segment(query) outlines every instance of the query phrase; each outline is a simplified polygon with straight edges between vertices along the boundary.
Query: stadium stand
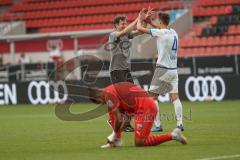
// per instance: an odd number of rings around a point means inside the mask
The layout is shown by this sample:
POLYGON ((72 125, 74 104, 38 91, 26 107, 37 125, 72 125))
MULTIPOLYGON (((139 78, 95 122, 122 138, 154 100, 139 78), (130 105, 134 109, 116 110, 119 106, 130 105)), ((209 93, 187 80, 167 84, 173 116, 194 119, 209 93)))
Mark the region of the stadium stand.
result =
POLYGON ((1 0, 0 3, 0 7, 3 6, 7 6, 12 4, 12 1, 10 0, 1 0))
POLYGON ((43 0, 37 1, 22 0, 21 3, 15 5, 10 8, 6 11, 5 15, 1 15, 0 18, 3 21, 8 21, 13 17, 21 16, 26 23, 27 31, 34 31, 42 33, 53 32, 53 31, 57 32, 74 31, 83 30, 106 29, 112 28, 112 20, 115 15, 120 14, 127 14, 129 21, 132 21, 137 15, 138 11, 142 9, 143 6, 148 7, 149 5, 156 8, 160 8, 164 10, 183 8, 183 3, 179 1, 171 1, 165 0, 160 2, 156 0, 151 1, 151 4, 145 0, 105 0, 101 1, 95 0, 88 1, 86 0, 80 1, 76 0, 60 1, 47 1, 43 0), (12 16, 7 16, 9 14, 12 16))
MULTIPOLYGON (((125 14, 128 16, 128 20, 131 21, 136 17, 138 12, 141 8, 150 6, 164 10, 184 8, 184 2, 175 0, 153 0, 150 2, 146 2, 146 0, 90 0, 39 0, 20 0, 19 3, 13 5, 7 9, 4 13, 0 14, 0 21, 10 21, 13 19, 21 19, 26 22, 27 33, 45 33, 56 32, 79 31, 85 30, 108 29, 113 28, 112 21, 113 17, 118 14, 125 14)), ((190 5, 194 18, 194 26, 190 32, 185 36, 181 38, 180 42, 179 57, 218 55, 235 54, 240 54, 240 0, 196 0, 190 5)), ((0 3, 10 4, 11 0, 4 0, 0 3)))
POLYGON ((179 55, 180 57, 199 56, 208 56, 221 55, 236 54, 240 54, 240 0, 217 0, 219 1, 211 0, 198 0, 192 4, 192 10, 195 24, 191 32, 185 36, 180 40, 180 46, 179 55))

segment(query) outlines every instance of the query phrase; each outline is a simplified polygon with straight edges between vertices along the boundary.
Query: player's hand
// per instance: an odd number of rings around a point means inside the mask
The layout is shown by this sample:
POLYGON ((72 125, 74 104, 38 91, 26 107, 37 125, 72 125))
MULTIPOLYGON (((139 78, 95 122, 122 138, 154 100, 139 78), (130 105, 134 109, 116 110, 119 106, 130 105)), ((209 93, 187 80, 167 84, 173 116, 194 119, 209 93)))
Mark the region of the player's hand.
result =
POLYGON ((107 143, 106 144, 101 146, 101 148, 108 148, 115 147, 114 142, 116 138, 116 135, 114 131, 113 130, 112 134, 110 134, 107 138, 107 143))
POLYGON ((110 134, 107 138, 107 143, 106 144, 101 146, 101 148, 107 148, 118 147, 122 146, 122 140, 117 138, 116 135, 116 134, 113 130, 112 134, 110 134))
POLYGON ((148 7, 147 13, 145 14, 145 18, 143 18, 147 21, 150 21, 153 15, 155 15, 155 11, 153 11, 153 8, 148 7))
POLYGON ((110 134, 107 138, 108 141, 110 142, 114 142, 114 141, 116 138, 116 134, 113 130, 112 134, 110 134))
POLYGON ((108 148, 121 147, 123 144, 121 139, 116 139, 112 142, 111 142, 107 140, 107 144, 101 146, 101 148, 108 148))
POLYGON ((138 17, 140 21, 143 21, 145 19, 146 13, 145 15, 146 9, 147 8, 143 8, 139 13, 139 16, 138 17))
POLYGON ((101 146, 101 148, 105 149, 106 148, 112 148, 114 146, 110 146, 112 145, 108 143, 106 144, 101 146))

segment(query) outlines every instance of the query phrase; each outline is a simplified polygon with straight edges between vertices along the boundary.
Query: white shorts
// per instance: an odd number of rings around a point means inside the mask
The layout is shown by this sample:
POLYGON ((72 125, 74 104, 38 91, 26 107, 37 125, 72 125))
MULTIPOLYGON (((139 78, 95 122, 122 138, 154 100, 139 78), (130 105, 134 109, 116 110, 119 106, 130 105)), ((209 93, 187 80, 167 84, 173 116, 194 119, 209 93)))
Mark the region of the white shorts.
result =
POLYGON ((154 74, 150 87, 149 91, 158 94, 163 95, 167 93, 178 93, 178 74, 177 69, 170 69, 158 67, 155 70, 154 74))

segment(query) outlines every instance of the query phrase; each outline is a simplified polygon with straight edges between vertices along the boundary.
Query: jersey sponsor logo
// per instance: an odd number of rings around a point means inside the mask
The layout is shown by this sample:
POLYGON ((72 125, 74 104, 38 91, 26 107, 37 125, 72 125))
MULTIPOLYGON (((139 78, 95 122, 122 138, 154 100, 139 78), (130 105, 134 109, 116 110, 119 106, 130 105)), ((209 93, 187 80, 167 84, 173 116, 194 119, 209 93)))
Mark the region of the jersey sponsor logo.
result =
POLYGON ((17 91, 16 84, 0 84, 0 105, 13 104, 17 104, 17 91))
POLYGON ((219 101, 223 100, 224 97, 226 92, 226 88, 224 80, 220 76, 216 75, 218 76, 211 76, 201 77, 203 76, 194 77, 192 76, 187 79, 185 83, 185 91, 187 98, 191 101, 197 101, 214 100, 219 101))
POLYGON ((121 50, 125 51, 126 50, 127 51, 131 48, 132 44, 130 41, 126 40, 122 41, 118 43, 113 42, 109 42, 104 45, 104 49, 107 51, 114 51, 118 46, 121 50))
POLYGON ((28 86, 28 97, 31 103, 34 104, 38 104, 57 103, 62 103, 66 101, 68 97, 67 92, 67 88, 64 82, 62 81, 52 82, 54 81, 45 82, 47 81, 42 81, 36 82, 38 81, 32 81, 28 86), (52 92, 49 91, 52 90, 52 92))

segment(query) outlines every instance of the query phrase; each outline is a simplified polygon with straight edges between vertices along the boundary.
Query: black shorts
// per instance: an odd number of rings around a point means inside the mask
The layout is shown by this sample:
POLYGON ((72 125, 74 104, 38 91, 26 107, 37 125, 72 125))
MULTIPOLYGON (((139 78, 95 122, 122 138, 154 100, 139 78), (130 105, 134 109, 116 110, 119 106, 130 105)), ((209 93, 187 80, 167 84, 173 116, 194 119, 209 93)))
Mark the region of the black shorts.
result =
POLYGON ((127 82, 134 83, 133 78, 131 74, 130 70, 115 70, 111 72, 110 71, 111 81, 113 84, 116 83, 123 82, 127 82))

